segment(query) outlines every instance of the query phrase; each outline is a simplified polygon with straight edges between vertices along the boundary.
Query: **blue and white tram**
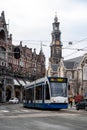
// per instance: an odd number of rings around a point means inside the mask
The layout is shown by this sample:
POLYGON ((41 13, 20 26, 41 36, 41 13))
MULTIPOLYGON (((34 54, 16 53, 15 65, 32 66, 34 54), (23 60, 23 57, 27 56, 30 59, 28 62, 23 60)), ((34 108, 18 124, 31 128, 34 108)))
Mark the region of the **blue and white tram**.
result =
POLYGON ((67 78, 59 77, 45 77, 34 81, 30 83, 25 86, 24 95, 25 98, 23 104, 24 107, 34 108, 49 109, 64 109, 68 108, 68 94, 67 96, 68 88, 68 83, 67 78))

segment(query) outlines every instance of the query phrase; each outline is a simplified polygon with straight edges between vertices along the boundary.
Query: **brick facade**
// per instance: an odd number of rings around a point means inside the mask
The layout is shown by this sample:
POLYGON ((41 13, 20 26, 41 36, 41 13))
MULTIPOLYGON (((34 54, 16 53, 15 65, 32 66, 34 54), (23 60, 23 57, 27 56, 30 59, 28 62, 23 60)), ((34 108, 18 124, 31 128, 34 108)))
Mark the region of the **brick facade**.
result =
POLYGON ((39 54, 36 54, 36 50, 35 49, 33 50, 25 45, 26 46, 22 46, 22 42, 20 42, 18 46, 20 49, 20 57, 19 59, 15 59, 14 56, 14 48, 16 47, 12 40, 12 34, 9 34, 7 27, 8 25, 6 23, 4 12, 4 10, 1 14, 0 19, 0 101, 8 101, 10 97, 15 96, 17 96, 21 101, 23 97, 22 87, 26 84, 26 83, 41 77, 45 76, 45 57, 41 49, 39 54), (20 81, 22 80, 24 84, 20 81))

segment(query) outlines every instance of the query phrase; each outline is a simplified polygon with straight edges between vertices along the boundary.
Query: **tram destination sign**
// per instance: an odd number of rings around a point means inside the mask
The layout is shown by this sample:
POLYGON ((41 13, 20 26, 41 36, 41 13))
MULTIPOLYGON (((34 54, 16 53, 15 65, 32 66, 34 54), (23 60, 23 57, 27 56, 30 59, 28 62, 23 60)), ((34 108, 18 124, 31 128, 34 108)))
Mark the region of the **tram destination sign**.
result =
POLYGON ((49 80, 51 82, 59 82, 60 83, 67 82, 67 78, 54 77, 50 77, 49 80))

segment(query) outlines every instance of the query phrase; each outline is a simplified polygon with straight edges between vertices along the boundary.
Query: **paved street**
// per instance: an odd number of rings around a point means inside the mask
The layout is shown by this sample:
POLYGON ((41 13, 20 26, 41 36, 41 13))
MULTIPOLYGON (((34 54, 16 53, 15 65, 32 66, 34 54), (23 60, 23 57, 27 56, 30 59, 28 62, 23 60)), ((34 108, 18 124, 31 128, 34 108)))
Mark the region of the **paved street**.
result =
POLYGON ((1 105, 0 108, 0 130, 83 130, 81 129, 86 130, 87 128, 87 111, 81 110, 78 111, 73 108, 71 109, 58 111, 46 111, 42 110, 28 109, 22 107, 22 104, 10 104, 8 105, 1 105))

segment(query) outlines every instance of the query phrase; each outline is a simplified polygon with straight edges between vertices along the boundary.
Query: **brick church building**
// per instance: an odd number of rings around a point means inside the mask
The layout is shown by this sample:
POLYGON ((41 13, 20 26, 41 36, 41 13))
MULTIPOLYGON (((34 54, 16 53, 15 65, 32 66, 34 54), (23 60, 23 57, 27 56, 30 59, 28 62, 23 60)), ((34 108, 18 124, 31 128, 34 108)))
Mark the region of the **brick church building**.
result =
POLYGON ((68 92, 69 96, 74 96, 78 93, 84 96, 85 97, 87 97, 87 53, 82 56, 76 57, 68 60, 64 60, 64 58, 62 56, 62 46, 63 46, 61 42, 61 33, 59 28, 60 22, 59 24, 58 18, 59 17, 55 16, 54 21, 52 25, 53 26, 53 30, 51 34, 52 38, 52 41, 50 45, 50 54, 48 70, 48 76, 52 76, 67 77, 69 82, 69 88, 68 92))

